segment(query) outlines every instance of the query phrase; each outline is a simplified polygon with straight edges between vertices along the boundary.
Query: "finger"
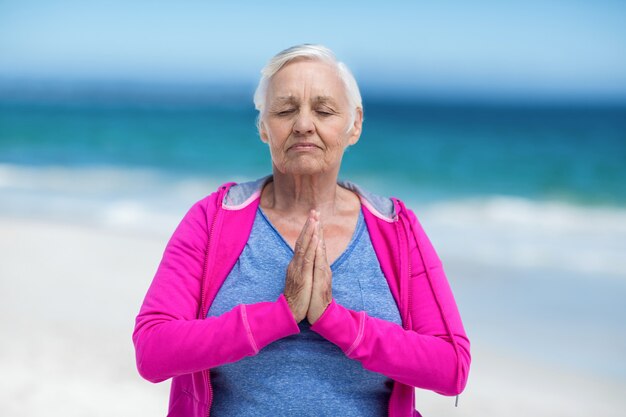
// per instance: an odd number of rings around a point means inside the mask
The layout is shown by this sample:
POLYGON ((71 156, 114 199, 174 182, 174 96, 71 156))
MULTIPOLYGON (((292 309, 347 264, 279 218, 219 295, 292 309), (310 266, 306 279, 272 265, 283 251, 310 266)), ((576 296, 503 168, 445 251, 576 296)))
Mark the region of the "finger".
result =
POLYGON ((307 279, 312 279, 313 275, 313 270, 315 262, 316 255, 316 251, 318 246, 318 235, 317 224, 313 231, 313 234, 311 238, 302 260, 302 276, 307 279))
POLYGON ((324 309, 329 304, 332 299, 332 273, 328 265, 326 255, 321 240, 316 249, 315 265, 313 275, 313 283, 311 297, 311 304, 318 313, 324 309))
POLYGON ((313 280, 311 292, 311 300, 309 308, 307 311, 307 317, 310 323, 314 323, 319 317, 332 299, 332 273, 328 265, 324 238, 323 233, 323 225, 319 221, 318 232, 319 232, 315 254, 315 262, 313 274, 313 280))
POLYGON ((326 250, 326 243, 324 237, 323 231, 323 227, 320 222, 319 231, 318 247, 316 251, 316 258, 315 260, 316 270, 318 269, 322 272, 324 272, 330 268, 328 262, 326 250))
POLYGON ((320 221, 320 225, 319 227, 320 231, 319 233, 320 237, 319 238, 320 242, 319 245, 321 248, 325 263, 327 263, 326 252, 326 244, 324 236, 324 230, 323 226, 320 221))
POLYGON ((327 260, 324 245, 321 235, 318 239, 318 244, 315 253, 315 275, 314 279, 318 279, 318 272, 323 273, 327 266, 327 260))
POLYGON ((297 253, 297 249, 300 249, 302 245, 302 241, 313 219, 309 214, 305 223, 302 228, 300 233, 296 241, 295 248, 297 253))
POLYGON ((315 256, 315 249, 317 246, 317 234, 311 240, 310 246, 302 260, 302 265, 299 276, 300 281, 302 284, 302 286, 307 290, 302 292, 301 297, 306 297, 307 311, 310 305, 313 288, 313 281, 315 262, 314 264, 315 256))
POLYGON ((294 249, 294 256, 293 258, 298 270, 302 267, 303 259, 310 244, 312 237, 315 232, 316 222, 313 218, 309 218, 306 223, 306 224, 301 233, 301 237, 297 240, 294 249))
POLYGON ((315 220, 314 214, 314 210, 311 210, 305 222, 297 240, 301 240, 305 234, 307 230, 307 229, 310 224, 312 220, 315 220))

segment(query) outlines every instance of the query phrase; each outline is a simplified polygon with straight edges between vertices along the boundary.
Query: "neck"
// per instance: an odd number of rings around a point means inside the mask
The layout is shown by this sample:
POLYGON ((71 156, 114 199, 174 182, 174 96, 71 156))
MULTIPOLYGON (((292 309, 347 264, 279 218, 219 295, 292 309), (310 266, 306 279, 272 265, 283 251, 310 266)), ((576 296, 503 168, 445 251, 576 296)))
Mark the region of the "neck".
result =
POLYGON ((319 210, 323 217, 334 214, 339 209, 339 196, 340 188, 337 184, 337 173, 306 175, 298 175, 284 174, 274 169, 272 183, 268 184, 266 194, 265 205, 278 211, 307 216, 311 209, 319 210))

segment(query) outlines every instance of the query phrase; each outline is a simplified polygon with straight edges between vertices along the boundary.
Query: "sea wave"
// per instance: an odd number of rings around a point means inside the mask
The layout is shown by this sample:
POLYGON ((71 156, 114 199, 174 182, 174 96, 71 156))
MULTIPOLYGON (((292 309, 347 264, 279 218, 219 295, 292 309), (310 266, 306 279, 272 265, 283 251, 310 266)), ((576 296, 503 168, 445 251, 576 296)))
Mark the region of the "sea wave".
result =
POLYGON ((438 202, 422 207, 418 215, 442 256, 487 265, 521 268, 541 268, 568 271, 593 277, 617 277, 626 278, 626 260, 623 255, 626 251, 626 210, 614 207, 600 207, 580 206, 554 201, 539 201, 507 196, 489 196, 485 197, 438 202))
MULTIPOLYGON (((539 268, 578 273, 594 278, 615 277, 626 279, 626 208, 579 206, 567 203, 494 195, 469 198, 448 197, 437 201, 408 203, 416 213, 444 262, 469 262, 483 267, 498 266, 535 269, 539 268)), ((161 236, 169 235, 192 204, 210 193, 226 180, 243 181, 247 178, 223 178, 181 175, 151 169, 108 166, 67 167, 63 166, 28 166, 13 164, 0 164, 0 215, 27 217, 35 219, 94 224, 116 230, 157 234, 161 236)))
POLYGON ((119 230, 155 233, 160 235, 170 233, 191 205, 217 188, 219 182, 216 178, 181 176, 146 168, 124 168, 109 166, 91 166, 81 167, 47 166, 38 167, 9 164, 0 164, 0 214, 46 220, 92 224, 119 230))

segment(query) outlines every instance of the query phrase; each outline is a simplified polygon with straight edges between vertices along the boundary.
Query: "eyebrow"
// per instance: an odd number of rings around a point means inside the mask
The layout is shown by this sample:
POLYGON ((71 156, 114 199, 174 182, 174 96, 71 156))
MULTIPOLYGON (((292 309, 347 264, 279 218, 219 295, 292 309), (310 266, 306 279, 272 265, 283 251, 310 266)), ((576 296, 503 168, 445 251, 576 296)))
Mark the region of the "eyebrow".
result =
POLYGON ((336 103, 334 99, 332 97, 328 96, 318 96, 314 98, 317 103, 321 103, 323 104, 328 103, 334 105, 336 105, 336 103))
MULTIPOLYGON (((326 104, 337 105, 335 100, 329 96, 317 96, 312 100, 316 103, 326 104)), ((299 102, 294 96, 280 96, 276 97, 275 101, 281 104, 283 103, 296 104, 299 102)))
POLYGON ((275 99, 275 100, 279 102, 296 103, 297 101, 297 99, 295 97, 291 96, 280 96, 275 99))

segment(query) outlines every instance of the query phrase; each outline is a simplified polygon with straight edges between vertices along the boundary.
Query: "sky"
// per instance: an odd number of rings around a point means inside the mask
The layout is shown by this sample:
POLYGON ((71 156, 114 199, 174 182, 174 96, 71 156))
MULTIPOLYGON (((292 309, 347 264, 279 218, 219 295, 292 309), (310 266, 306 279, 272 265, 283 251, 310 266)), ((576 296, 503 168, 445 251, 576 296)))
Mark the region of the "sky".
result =
POLYGON ((289 46, 301 43, 321 43, 331 48, 353 71, 358 81, 374 90, 461 95, 572 97, 626 100, 626 1, 534 1, 391 1, 387 2, 349 1, 284 2, 267 0, 254 2, 184 1, 69 1, 0 0, 0 80, 59 80, 120 81, 142 83, 208 83, 255 84, 261 68, 272 55, 289 46))

